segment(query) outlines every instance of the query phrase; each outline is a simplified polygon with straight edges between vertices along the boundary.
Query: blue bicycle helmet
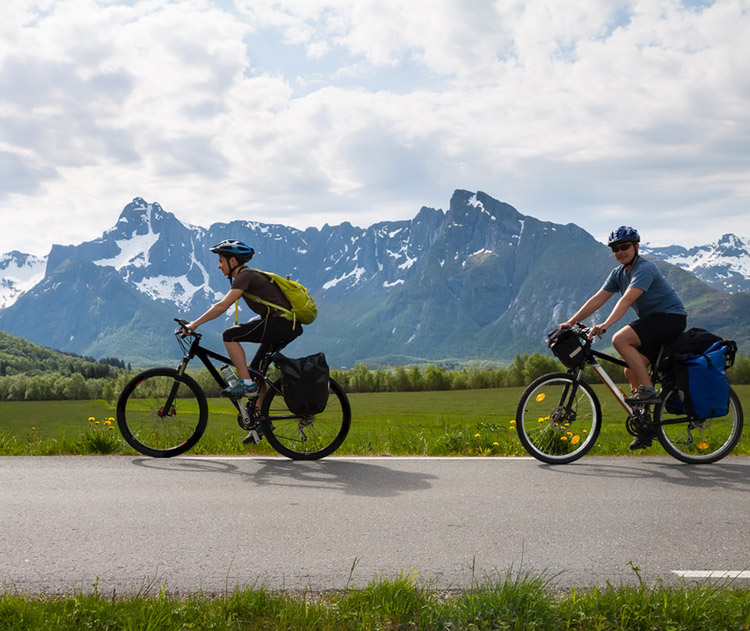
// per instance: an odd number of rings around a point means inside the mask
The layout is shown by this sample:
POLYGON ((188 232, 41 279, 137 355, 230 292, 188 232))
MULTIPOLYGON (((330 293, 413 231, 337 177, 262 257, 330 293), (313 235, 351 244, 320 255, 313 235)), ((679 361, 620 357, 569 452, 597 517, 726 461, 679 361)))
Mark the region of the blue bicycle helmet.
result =
POLYGON ((640 236, 637 230, 629 226, 620 226, 609 234, 608 245, 609 247, 627 242, 640 243, 640 236))
POLYGON ((242 241, 231 239, 226 239, 210 248, 210 251, 217 254, 222 254, 226 256, 234 256, 239 263, 244 263, 252 259, 255 250, 242 241))

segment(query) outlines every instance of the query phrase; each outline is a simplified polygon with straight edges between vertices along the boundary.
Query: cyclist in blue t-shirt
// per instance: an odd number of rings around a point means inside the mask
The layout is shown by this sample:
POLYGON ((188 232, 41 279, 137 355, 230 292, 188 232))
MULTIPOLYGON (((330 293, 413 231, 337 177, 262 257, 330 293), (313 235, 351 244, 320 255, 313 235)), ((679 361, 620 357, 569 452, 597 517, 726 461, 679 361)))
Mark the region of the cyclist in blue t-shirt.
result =
POLYGON ((617 332, 612 339, 614 347, 628 365, 624 372, 631 386, 633 397, 629 401, 636 403, 646 403, 659 400, 648 372, 648 365, 654 361, 660 345, 672 341, 684 331, 686 326, 686 311, 680 298, 654 263, 639 256, 640 237, 636 229, 623 225, 610 234, 608 244, 620 265, 611 272, 600 290, 589 299, 572 318, 559 326, 571 326, 593 314, 617 292, 623 294, 605 321, 592 327, 590 336, 602 334, 625 315, 631 306, 639 318, 617 332))

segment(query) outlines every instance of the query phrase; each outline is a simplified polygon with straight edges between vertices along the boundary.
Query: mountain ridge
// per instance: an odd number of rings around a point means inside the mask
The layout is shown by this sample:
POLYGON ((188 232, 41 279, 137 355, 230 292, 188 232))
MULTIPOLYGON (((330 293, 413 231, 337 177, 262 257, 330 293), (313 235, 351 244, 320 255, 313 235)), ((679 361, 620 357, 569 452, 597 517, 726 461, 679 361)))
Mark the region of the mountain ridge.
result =
MULTIPOLYGON (((257 250, 253 265, 292 277, 309 287, 319 304, 320 318, 293 344, 295 354, 324 350, 336 366, 390 356, 407 356, 425 360, 480 359, 509 361, 516 353, 540 350, 543 334, 570 315, 597 289, 614 263, 608 249, 579 226, 540 221, 485 193, 458 189, 453 193, 448 210, 422 207, 412 220, 382 221, 363 229, 346 223, 303 230, 242 219, 203 227, 184 224, 173 214, 138 197, 124 207, 115 225, 96 239, 76 245, 54 245, 44 262, 43 279, 22 290, 17 282, 10 304, 0 310, 0 328, 39 344, 95 356, 117 356, 138 365, 176 358, 177 347, 169 334, 178 315, 196 317, 229 289, 208 247, 227 237, 244 239, 257 250), (40 314, 56 313, 52 320, 40 314)), ((723 293, 677 267, 660 261, 703 328, 724 327, 741 345, 750 341, 750 334, 735 305, 744 305, 743 292, 723 293)), ((209 345, 221 347, 219 332, 230 324, 233 313, 203 327, 209 345)), ((38 278, 42 264, 37 260, 33 269, 25 278, 38 278)), ((12 270, 20 278, 19 252, 12 270)))

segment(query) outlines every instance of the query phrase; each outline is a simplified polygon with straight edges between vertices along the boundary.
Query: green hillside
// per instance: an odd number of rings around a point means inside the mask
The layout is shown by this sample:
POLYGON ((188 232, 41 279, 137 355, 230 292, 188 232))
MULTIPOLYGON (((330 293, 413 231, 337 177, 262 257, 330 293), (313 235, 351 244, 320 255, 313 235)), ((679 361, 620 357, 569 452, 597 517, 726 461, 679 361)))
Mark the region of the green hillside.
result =
POLYGON ((63 375, 80 374, 86 379, 110 377, 126 367, 123 362, 114 358, 104 358, 98 361, 91 357, 83 357, 78 355, 56 351, 33 343, 0 330, 0 376, 27 375, 36 375, 46 373, 58 373, 63 375))

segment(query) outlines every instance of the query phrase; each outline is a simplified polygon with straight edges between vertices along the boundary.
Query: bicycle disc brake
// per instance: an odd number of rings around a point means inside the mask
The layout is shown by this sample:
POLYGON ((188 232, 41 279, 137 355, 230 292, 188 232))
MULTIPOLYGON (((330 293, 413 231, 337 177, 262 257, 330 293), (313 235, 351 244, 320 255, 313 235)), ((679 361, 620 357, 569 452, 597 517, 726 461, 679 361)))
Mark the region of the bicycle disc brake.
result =
POLYGON ((565 432, 575 420, 576 416, 575 412, 571 409, 566 410, 563 406, 557 406, 550 414, 549 419, 550 425, 556 432, 565 432))

